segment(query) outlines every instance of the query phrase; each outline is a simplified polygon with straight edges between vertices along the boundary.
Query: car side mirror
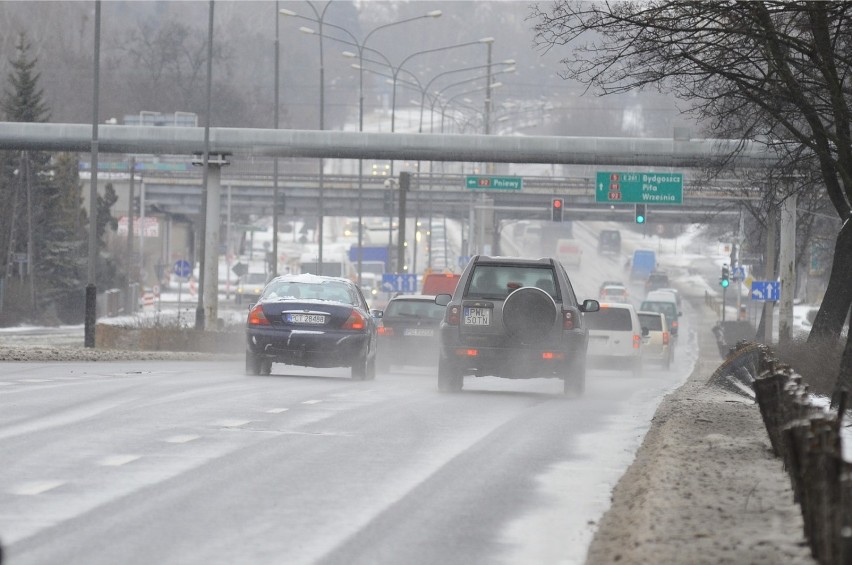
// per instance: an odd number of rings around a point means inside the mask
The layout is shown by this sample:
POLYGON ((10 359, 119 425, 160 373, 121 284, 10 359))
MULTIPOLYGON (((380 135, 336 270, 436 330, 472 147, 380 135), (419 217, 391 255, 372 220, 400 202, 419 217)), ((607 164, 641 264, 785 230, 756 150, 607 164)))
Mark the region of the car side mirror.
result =
POLYGON ((251 311, 255 305, 255 303, 250 303, 248 306, 248 310, 251 311))
POLYGON ((370 309, 371 316, 375 318, 379 318, 379 319, 383 317, 383 310, 377 309, 372 309, 371 311, 370 309))
POLYGON ((435 303, 440 306, 447 306, 453 297, 449 294, 438 294, 435 298, 435 303))
POLYGON ((649 328, 645 327, 642 327, 642 335, 643 337, 647 337, 650 333, 650 332, 649 328))
POLYGON ((590 299, 586 299, 579 308, 583 312, 594 312, 599 311, 600 307, 600 303, 596 300, 590 299))

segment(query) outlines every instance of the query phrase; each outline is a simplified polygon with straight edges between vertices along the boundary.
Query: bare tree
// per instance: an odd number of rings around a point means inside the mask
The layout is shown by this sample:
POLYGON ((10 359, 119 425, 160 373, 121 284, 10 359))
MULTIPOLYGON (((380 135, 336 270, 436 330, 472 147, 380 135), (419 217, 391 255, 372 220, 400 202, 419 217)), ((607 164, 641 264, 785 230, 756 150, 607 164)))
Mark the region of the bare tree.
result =
MULTIPOLYGON (((545 48, 572 46, 574 51, 564 59, 565 77, 576 79, 606 94, 653 88, 671 92, 689 104, 689 109, 714 135, 762 141, 779 156, 779 169, 786 177, 803 169, 819 171, 820 182, 842 224, 836 238, 834 258, 828 287, 809 341, 837 340, 852 303, 852 207, 852 141, 850 137, 849 76, 852 69, 850 2, 696 2, 664 1, 633 3, 595 4, 558 1, 547 10, 533 7, 538 43, 545 48)), ((848 389, 852 383, 852 344, 849 340, 841 365, 837 391, 848 389)))

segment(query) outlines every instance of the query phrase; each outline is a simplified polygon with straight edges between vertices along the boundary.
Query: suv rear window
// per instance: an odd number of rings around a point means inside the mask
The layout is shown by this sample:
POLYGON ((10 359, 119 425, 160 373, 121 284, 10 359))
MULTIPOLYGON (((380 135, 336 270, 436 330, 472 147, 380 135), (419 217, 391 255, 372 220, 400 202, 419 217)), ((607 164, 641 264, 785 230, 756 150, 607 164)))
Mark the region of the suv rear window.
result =
POLYGON ((668 319, 673 320, 678 319, 676 305, 671 302, 649 302, 647 301, 642 303, 641 308, 643 310, 664 313, 668 319))
POLYGON ((584 314, 584 319, 588 328, 595 330, 620 331, 632 331, 632 321, 629 310, 625 308, 608 308, 602 307, 599 311, 584 314))
POLYGON ((642 327, 646 328, 650 331, 663 331, 662 324, 662 320, 659 315, 639 314, 640 324, 642 327))
POLYGON ((537 287, 549 293, 555 300, 559 300, 558 288, 553 269, 549 267, 506 265, 488 265, 482 264, 474 267, 465 296, 467 298, 504 299, 512 291, 522 287, 537 287))

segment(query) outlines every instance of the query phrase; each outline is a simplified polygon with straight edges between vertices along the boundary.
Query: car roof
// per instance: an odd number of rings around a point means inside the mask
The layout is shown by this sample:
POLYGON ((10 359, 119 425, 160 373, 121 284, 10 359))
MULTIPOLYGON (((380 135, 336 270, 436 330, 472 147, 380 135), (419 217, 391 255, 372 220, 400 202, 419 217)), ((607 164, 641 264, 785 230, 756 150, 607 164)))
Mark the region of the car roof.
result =
POLYGON ((632 311, 636 311, 632 304, 617 302, 604 302, 599 303, 601 308, 619 308, 628 309, 632 311))
POLYGON ((664 314, 660 312, 649 311, 641 310, 640 310, 636 313, 639 315, 655 316, 660 317, 664 317, 664 314))
POLYGON ((531 266, 552 266, 554 260, 548 257, 542 257, 537 259, 517 257, 515 256, 490 256, 481 255, 473 257, 474 264, 493 264, 497 265, 502 264, 530 265, 531 266))
POLYGON ((627 290, 625 286, 623 285, 616 285, 612 284, 614 285, 605 285, 602 290, 612 289, 623 290, 627 290))
POLYGON ((356 284, 350 280, 345 278, 302 273, 303 274, 285 274, 274 278, 273 281, 290 282, 297 282, 309 284, 319 284, 330 281, 341 282, 352 285, 356 284))
POLYGON ((394 301, 407 301, 430 302, 435 302, 435 295, 400 295, 391 298, 389 302, 394 301))

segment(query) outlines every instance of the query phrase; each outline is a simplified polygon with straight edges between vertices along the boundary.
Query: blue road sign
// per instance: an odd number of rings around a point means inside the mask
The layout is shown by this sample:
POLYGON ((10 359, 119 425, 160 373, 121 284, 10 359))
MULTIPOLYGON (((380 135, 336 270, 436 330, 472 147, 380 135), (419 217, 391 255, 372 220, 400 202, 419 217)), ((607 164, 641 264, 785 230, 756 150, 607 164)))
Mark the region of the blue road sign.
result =
POLYGON ((192 274, 192 269, 191 265, 188 261, 184 260, 177 260, 174 265, 174 272, 177 276, 186 278, 192 274))
POLYGON ((745 280, 745 267, 741 266, 736 266, 732 268, 731 278, 735 281, 740 281, 745 280))
POLYGON ((755 301, 771 301, 776 302, 780 300, 780 293, 781 283, 778 281, 753 281, 751 288, 751 299, 755 301))
POLYGON ((382 290, 388 292, 402 292, 413 293, 417 291, 417 275, 406 273, 382 273, 382 290))

